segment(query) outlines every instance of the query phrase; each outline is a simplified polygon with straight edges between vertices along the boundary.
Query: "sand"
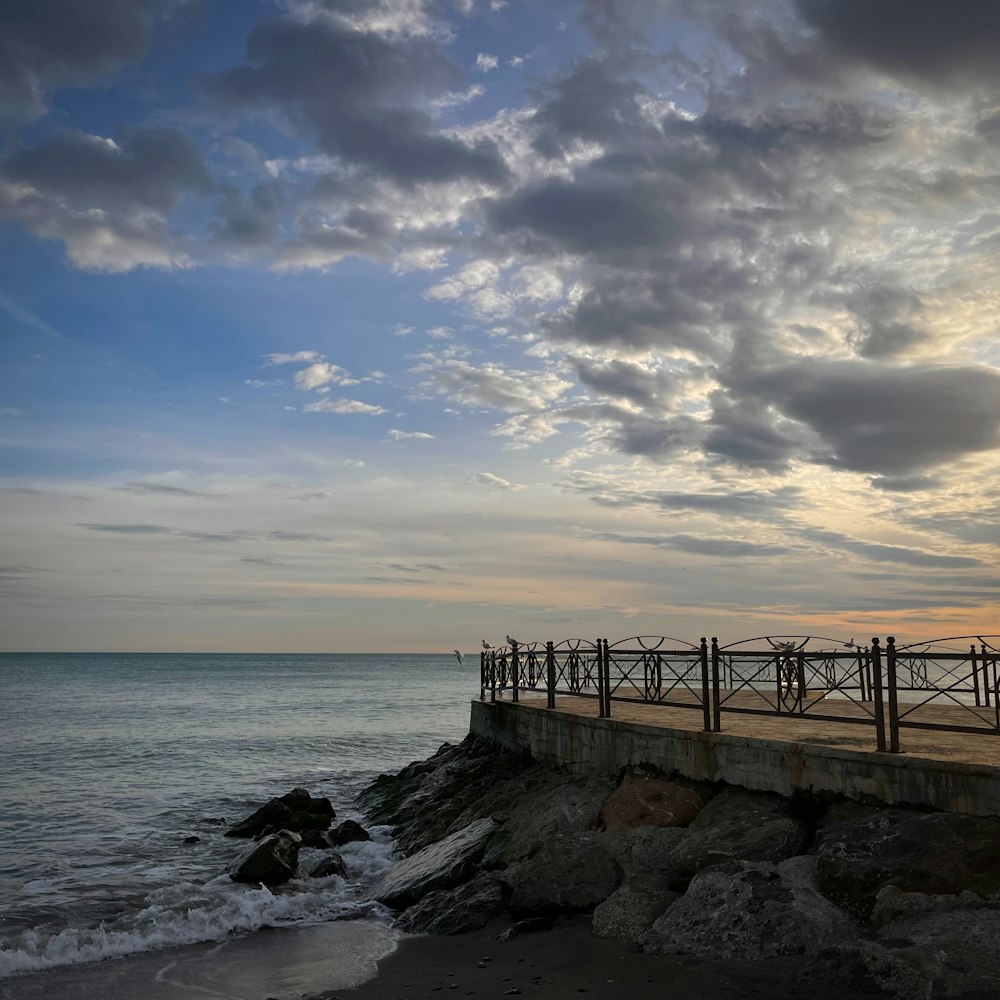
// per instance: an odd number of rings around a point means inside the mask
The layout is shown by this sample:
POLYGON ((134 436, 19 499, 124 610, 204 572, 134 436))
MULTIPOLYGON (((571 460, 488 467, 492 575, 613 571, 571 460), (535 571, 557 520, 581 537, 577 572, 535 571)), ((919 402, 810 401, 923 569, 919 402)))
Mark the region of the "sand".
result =
POLYGON ((509 996, 550 1000, 635 1000, 671 996, 692 1000, 718 1000, 759 997, 771 1000, 885 1000, 885 995, 873 988, 860 990, 824 981, 799 980, 807 961, 797 956, 754 963, 682 957, 651 956, 630 951, 627 946, 594 937, 589 928, 589 916, 553 930, 521 935, 503 943, 497 940, 502 923, 476 933, 449 937, 404 937, 395 952, 378 962, 378 976, 354 989, 319 993, 315 1000, 448 1000, 471 997, 493 1000, 509 996))

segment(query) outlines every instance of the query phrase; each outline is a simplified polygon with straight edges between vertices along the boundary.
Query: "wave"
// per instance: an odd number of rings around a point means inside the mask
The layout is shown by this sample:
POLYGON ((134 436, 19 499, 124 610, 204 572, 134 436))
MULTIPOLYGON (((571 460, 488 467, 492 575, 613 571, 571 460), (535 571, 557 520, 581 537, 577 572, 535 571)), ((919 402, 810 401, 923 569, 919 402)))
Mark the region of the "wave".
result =
MULTIPOLYGON (((222 940, 234 934, 246 934, 265 928, 310 925, 336 920, 367 918, 388 920, 392 912, 376 902, 359 899, 361 884, 334 876, 317 879, 296 879, 274 891, 263 886, 252 888, 234 883, 224 874, 204 884, 180 882, 148 894, 141 909, 92 928, 67 927, 60 929, 32 928, 0 941, 0 978, 62 966, 95 962, 174 946, 222 940)), ((391 846, 371 843, 350 845, 354 869, 365 882, 389 867, 391 846)))

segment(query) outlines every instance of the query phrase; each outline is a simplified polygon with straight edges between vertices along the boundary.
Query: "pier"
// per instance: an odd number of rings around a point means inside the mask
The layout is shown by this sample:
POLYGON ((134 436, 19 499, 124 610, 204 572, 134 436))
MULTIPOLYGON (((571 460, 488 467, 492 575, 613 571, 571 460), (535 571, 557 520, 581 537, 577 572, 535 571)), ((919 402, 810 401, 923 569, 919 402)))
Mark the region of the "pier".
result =
POLYGON ((537 759, 584 773, 618 774, 625 767, 646 764, 696 780, 718 781, 788 796, 804 792, 982 815, 1000 815, 1000 729, 997 636, 978 636, 899 646, 892 638, 862 647, 806 637, 767 637, 720 647, 716 641, 684 644, 661 637, 639 637, 612 644, 604 640, 516 644, 482 654, 480 697, 472 703, 471 731, 507 748, 527 750, 537 759))

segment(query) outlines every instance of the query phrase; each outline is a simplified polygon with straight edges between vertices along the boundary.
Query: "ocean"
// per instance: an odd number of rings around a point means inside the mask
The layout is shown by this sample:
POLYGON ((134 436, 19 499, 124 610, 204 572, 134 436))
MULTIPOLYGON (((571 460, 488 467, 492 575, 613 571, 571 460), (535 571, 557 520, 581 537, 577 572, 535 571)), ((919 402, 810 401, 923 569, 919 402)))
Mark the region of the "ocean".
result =
MULTIPOLYGON (((444 742, 459 742, 468 731, 469 702, 478 692, 478 672, 470 655, 463 669, 452 655, 0 654, 0 997, 43 996, 72 982, 78 995, 112 995, 102 982, 112 965, 120 979, 123 959, 163 979, 162 950, 195 945, 193 962, 204 959, 206 942, 225 942, 234 955, 233 970, 246 967, 248 950, 259 957, 275 950, 272 928, 298 928, 276 951, 324 954, 343 951, 339 964, 321 963, 315 975, 335 980, 318 984, 289 973, 291 985, 343 987, 371 973, 372 959, 393 946, 387 911, 363 899, 365 886, 393 863, 393 846, 387 830, 373 827, 374 841, 342 848, 350 878, 298 879, 273 890, 234 884, 224 872, 248 842, 223 837, 224 830, 269 798, 299 786, 332 799, 339 821, 363 818, 351 808, 356 793, 375 776, 431 754, 444 742)), ((202 981, 190 995, 253 996, 258 984, 245 993, 213 990, 202 981)), ((304 871, 323 855, 305 848, 299 857, 304 871)))

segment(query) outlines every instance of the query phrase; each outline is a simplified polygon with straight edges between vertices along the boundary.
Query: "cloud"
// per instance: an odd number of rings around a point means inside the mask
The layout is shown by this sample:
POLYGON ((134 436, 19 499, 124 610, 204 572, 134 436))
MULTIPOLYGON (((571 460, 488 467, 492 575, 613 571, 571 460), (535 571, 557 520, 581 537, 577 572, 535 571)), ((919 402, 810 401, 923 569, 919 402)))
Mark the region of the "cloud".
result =
POLYGON ((1000 41, 1000 10, 994 4, 980 0, 960 0, 945 6, 935 0, 880 0, 876 4, 864 0, 796 0, 796 8, 808 24, 819 32, 823 42, 841 55, 866 64, 890 76, 916 83, 934 85, 967 85, 971 83, 996 83, 1000 77, 996 54, 1000 41))
POLYGON ((334 400, 326 398, 307 404, 302 408, 306 412, 320 412, 344 414, 380 415, 388 412, 386 408, 373 404, 369 404, 356 400, 343 398, 334 400))
POLYGON ((409 432, 397 429, 389 429, 388 436, 392 441, 413 440, 430 440, 434 439, 434 435, 424 432, 409 432))
POLYGON ((449 359, 419 365, 413 370, 425 377, 422 385, 424 389, 470 407, 484 407, 514 412, 545 409, 572 387, 572 383, 551 372, 534 372, 506 369, 495 363, 476 366, 463 360, 449 359))
POLYGON ((503 491, 518 491, 525 488, 523 485, 517 484, 490 473, 486 472, 481 472, 474 475, 473 480, 477 483, 492 489, 503 491))
POLYGON ((476 56, 476 68, 483 73, 487 73, 498 68, 498 56, 480 53, 476 56))
POLYGON ((750 542, 741 540, 694 536, 685 534, 665 535, 649 535, 614 532, 587 531, 583 533, 584 537, 595 540, 646 545, 680 551, 688 554, 722 558, 773 558, 790 554, 793 550, 787 546, 750 542))
POLYGON ((46 91, 67 84, 82 84, 98 79, 121 65, 138 60, 145 52, 156 7, 154 0, 89 0, 83 6, 75 0, 49 0, 43 6, 28 0, 6 0, 0 42, 0 118, 25 119, 40 116, 45 109, 46 91))
POLYGON ((308 367, 296 373, 294 379, 296 386, 300 389, 308 391, 332 384, 339 385, 352 385, 357 384, 358 380, 352 378, 349 372, 340 366, 323 361, 317 361, 308 367))
POLYGON ((264 355, 265 364, 269 366, 305 362, 318 362, 323 360, 323 356, 319 352, 312 350, 304 350, 290 353, 275 353, 264 355))
POLYGON ((494 143, 484 140, 469 144, 437 130, 429 111, 423 109, 434 97, 457 88, 463 81, 460 72, 430 37, 382 33, 336 17, 318 16, 308 21, 292 15, 264 17, 251 29, 246 42, 246 61, 237 68, 205 77, 204 89, 223 106, 240 111, 264 106, 278 110, 298 129, 315 140, 323 151, 354 167, 408 186, 422 182, 442 183, 463 178, 493 184, 503 183, 508 173, 494 143))
POLYGON ((114 488, 119 491, 127 492, 139 495, 157 495, 196 498, 222 498, 223 494, 210 494, 191 490, 166 484, 136 481, 114 488))

